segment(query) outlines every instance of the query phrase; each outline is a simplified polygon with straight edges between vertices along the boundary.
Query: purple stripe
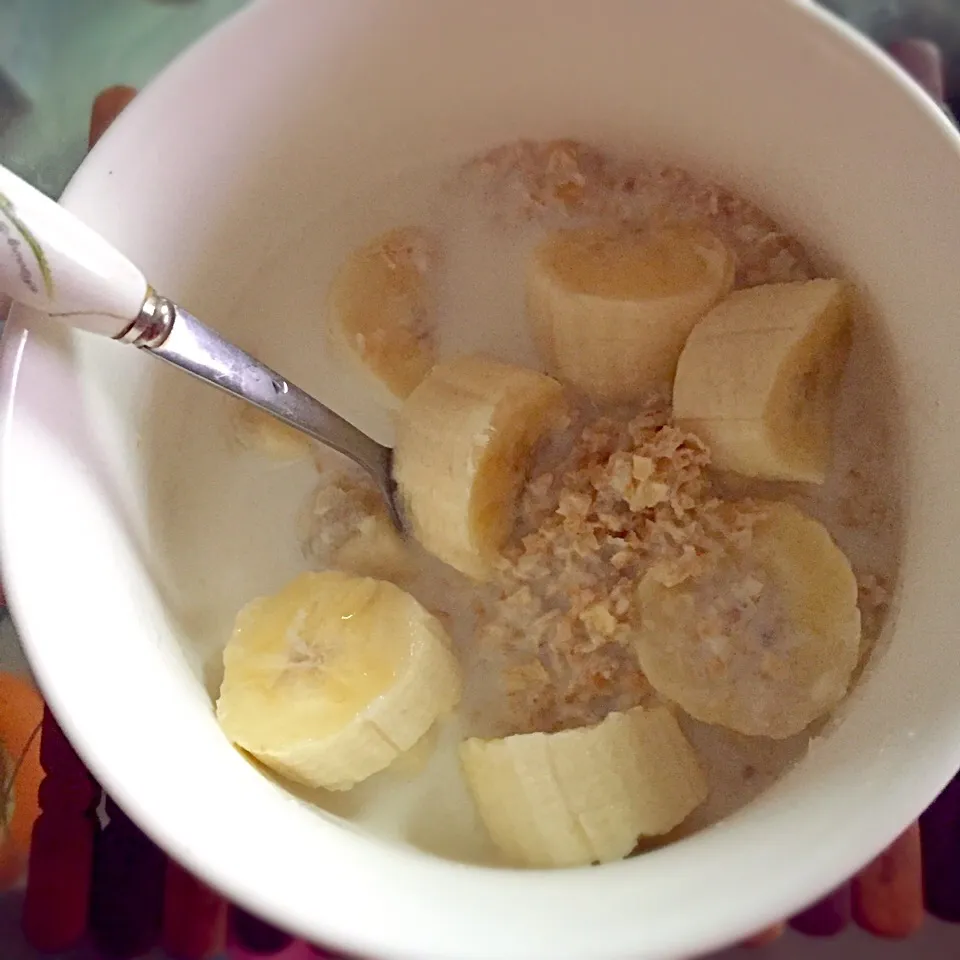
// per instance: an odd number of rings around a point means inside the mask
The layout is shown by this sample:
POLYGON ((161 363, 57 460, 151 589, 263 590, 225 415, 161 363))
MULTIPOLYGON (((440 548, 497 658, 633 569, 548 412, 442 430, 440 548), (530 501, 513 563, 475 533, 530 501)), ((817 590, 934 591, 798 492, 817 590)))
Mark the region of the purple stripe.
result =
POLYGON ((280 952, 290 945, 293 938, 284 932, 236 906, 231 906, 229 916, 229 937, 247 952, 260 956, 271 956, 280 952))
POLYGON ((851 899, 849 883, 844 885, 790 920, 791 928, 804 935, 814 937, 832 937, 843 931, 849 923, 851 912, 851 899))
POLYGON ((960 775, 958 775, 920 818, 924 886, 926 908, 931 915, 948 922, 960 923, 960 775))

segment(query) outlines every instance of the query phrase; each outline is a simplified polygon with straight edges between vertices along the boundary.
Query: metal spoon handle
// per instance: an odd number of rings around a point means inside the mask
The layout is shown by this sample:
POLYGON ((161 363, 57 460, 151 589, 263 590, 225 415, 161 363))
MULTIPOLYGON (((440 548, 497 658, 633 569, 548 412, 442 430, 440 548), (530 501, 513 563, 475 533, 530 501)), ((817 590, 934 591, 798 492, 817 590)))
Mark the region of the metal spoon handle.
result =
POLYGON ((402 529, 402 522, 395 512, 393 483, 391 478, 392 450, 378 443, 278 373, 226 340, 183 308, 151 291, 144 302, 140 316, 118 340, 132 344, 224 391, 252 403, 268 413, 350 458, 371 475, 381 488, 396 523, 402 529))

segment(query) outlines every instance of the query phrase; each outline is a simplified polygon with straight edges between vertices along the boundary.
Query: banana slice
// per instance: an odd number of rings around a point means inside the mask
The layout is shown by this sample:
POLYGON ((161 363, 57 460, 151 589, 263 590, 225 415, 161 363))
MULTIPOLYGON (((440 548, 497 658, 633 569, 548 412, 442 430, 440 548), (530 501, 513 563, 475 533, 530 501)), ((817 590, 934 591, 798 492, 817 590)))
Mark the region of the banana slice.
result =
POLYGON ((398 419, 394 473, 413 532, 423 547, 453 567, 480 581, 490 578, 491 565, 514 525, 516 500, 525 476, 533 446, 562 410, 562 386, 543 374, 480 357, 464 357, 436 366, 403 406, 398 419))
POLYGON ((425 230, 416 226, 392 230, 374 239, 349 255, 336 274, 328 295, 328 338, 333 349, 355 370, 363 375, 379 402, 394 410, 423 378, 436 361, 437 347, 432 315, 434 307, 429 275, 440 254, 435 239, 425 230))
POLYGON ((689 333, 703 314, 731 289, 736 269, 733 254, 714 236, 702 228, 674 226, 647 232, 624 230, 615 233, 593 228, 559 231, 549 236, 533 253, 526 274, 526 304, 533 335, 548 366, 588 396, 602 403, 622 403, 636 400, 672 381, 678 358, 689 333))
POLYGON ((379 578, 396 582, 405 580, 414 574, 415 564, 408 548, 384 510, 380 508, 360 519, 354 534, 337 550, 335 562, 339 569, 359 575, 379 578))
POLYGON ((224 652, 224 678, 217 704, 217 718, 230 740, 282 775, 312 787, 345 790, 382 769, 421 738, 440 715, 452 709, 460 697, 460 672, 443 628, 416 600, 390 583, 332 572, 302 574, 274 596, 253 601, 239 613, 232 637, 224 652))
POLYGON ((674 385, 674 415, 681 428, 698 434, 710 448, 714 467, 757 478, 822 483, 829 463, 832 412, 850 345, 850 311, 844 287, 840 280, 817 280, 760 286, 736 292, 713 309, 692 332, 681 356, 674 385))
POLYGON ((238 402, 233 405, 231 413, 231 426, 233 438, 240 447, 281 462, 292 462, 306 458, 311 452, 313 445, 310 438, 247 402, 238 402))
POLYGON ((495 844, 510 861, 518 865, 541 867, 575 866, 618 859, 630 854, 639 837, 665 834, 679 824, 707 797, 707 782, 696 755, 670 711, 661 707, 648 710, 638 707, 624 713, 611 713, 598 725, 548 734, 534 733, 487 741, 476 739, 464 740, 460 750, 463 769, 483 820, 495 844))
POLYGON ((315 569, 335 568, 352 574, 402 583, 415 574, 416 566, 409 546, 398 533, 388 515, 381 495, 366 478, 331 469, 324 471, 300 518, 304 555, 315 569))
POLYGON ((731 547, 712 572, 670 587, 658 581, 656 567, 645 575, 638 589, 642 624, 634 643, 640 666, 655 690, 698 720, 747 734, 782 739, 798 733, 831 709, 845 695, 860 653, 860 615, 857 604, 857 583, 848 561, 822 525, 785 502, 762 505, 748 547, 731 547))

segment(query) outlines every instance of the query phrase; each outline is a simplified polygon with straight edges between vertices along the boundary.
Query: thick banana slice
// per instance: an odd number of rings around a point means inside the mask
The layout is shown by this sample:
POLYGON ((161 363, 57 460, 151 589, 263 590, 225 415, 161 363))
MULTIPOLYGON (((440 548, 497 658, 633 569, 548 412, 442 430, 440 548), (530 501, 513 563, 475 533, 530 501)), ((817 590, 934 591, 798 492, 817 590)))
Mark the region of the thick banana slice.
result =
POLYGON ((697 719, 748 734, 780 739, 796 734, 832 708, 844 696, 860 655, 860 615, 857 605, 857 583, 848 561, 823 526, 787 503, 772 503, 753 508, 761 510, 748 547, 731 547, 712 572, 670 587, 658 581, 655 567, 644 577, 638 589, 642 623, 634 644, 641 667, 654 689, 697 719))
POLYGON ((436 366, 403 406, 398 419, 394 471, 407 516, 417 539, 430 552, 460 571, 481 581, 490 577, 491 565, 514 525, 516 500, 527 469, 532 448, 562 410, 562 387, 554 380, 537 372, 479 357, 464 357, 436 366))
POLYGON ((283 462, 290 462, 303 459, 309 455, 313 447, 312 439, 249 403, 232 401, 231 424, 233 438, 240 447, 258 453, 271 459, 283 462))
POLYGON ((420 739, 439 716, 453 708, 460 696, 460 672, 443 628, 417 601, 391 583, 332 572, 302 574, 274 596, 254 601, 241 611, 224 654, 225 673, 217 706, 218 720, 230 740, 282 775, 310 786, 342 791, 383 769, 420 739))
POLYGON ((534 337, 550 369, 598 402, 615 403, 635 401, 671 382, 686 337, 703 314, 731 289, 735 272, 734 256, 715 236, 700 227, 666 227, 649 232, 630 230, 611 232, 593 228, 554 232, 535 250, 528 265, 526 280, 527 312, 534 337))
POLYGON ((482 818, 499 850, 514 864, 539 867, 560 867, 611 861, 629 855, 639 837, 665 834, 678 825, 707 797, 707 781, 695 753, 669 710, 662 707, 647 710, 637 707, 625 713, 611 713, 598 725, 546 734, 534 733, 493 740, 468 739, 461 746, 461 763, 482 818))
POLYGON ((432 314, 434 307, 429 273, 438 259, 437 243, 426 230, 415 226, 390 230, 351 253, 339 269, 329 290, 327 328, 331 346, 349 365, 362 374, 379 402, 394 410, 423 378, 436 361, 436 340, 432 314))
POLYGON ((710 448, 714 467, 757 478, 822 483, 829 463, 833 408, 850 345, 850 313, 845 288, 839 280, 817 280, 760 286, 736 292, 713 309, 691 333, 678 364, 673 396, 674 416, 682 428, 698 434, 710 448))

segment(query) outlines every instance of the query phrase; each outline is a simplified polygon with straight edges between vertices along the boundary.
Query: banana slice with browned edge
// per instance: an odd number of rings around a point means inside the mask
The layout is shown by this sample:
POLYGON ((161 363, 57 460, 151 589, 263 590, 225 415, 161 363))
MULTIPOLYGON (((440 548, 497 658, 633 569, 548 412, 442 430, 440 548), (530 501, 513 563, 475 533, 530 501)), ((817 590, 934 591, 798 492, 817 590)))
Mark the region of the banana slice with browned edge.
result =
POLYGON ((849 296, 839 280, 816 280, 760 286, 736 292, 717 306, 694 328, 679 359, 673 393, 674 416, 680 426, 700 436, 710 449, 713 466, 754 478, 822 483, 829 464, 833 410, 851 342, 849 296))
POLYGON ((517 496, 524 481, 533 447, 559 415, 563 407, 562 388, 557 381, 533 371, 481 357, 462 357, 436 366, 403 405, 398 418, 394 470, 403 506, 417 540, 430 552, 453 567, 480 581, 490 578, 493 563, 514 525, 517 496))
POLYGON ((688 334, 703 314, 731 289, 735 272, 734 256, 718 238, 700 226, 673 226, 650 230, 582 228, 555 232, 539 245, 529 261, 526 278, 526 307, 533 334, 549 369, 591 398, 601 403, 621 403, 642 400, 646 395, 669 386, 688 334))
POLYGON ((330 287, 327 306, 327 329, 329 342, 336 353, 363 378, 376 400, 390 409, 395 409, 423 378, 437 360, 432 274, 438 263, 440 252, 436 239, 424 228, 410 226, 391 230, 373 239, 350 254, 340 267, 330 287))
POLYGON ((275 595, 254 601, 239 613, 232 636, 224 652, 224 677, 217 705, 218 721, 231 741, 280 774, 308 786, 343 791, 384 768, 420 740, 439 716, 451 710, 460 699, 460 671, 443 626, 414 599, 391 583, 332 572, 302 574, 275 595))
POLYGON ((640 837, 665 834, 681 823, 708 795, 707 780, 696 755, 669 708, 635 708, 625 713, 612 713, 596 725, 547 734, 533 733, 492 740, 468 739, 460 747, 462 766, 482 818, 498 848, 512 864, 536 867, 564 867, 612 861, 630 854, 640 837))
POLYGON ((758 512, 749 544, 730 545, 721 559, 701 576, 668 586, 659 580, 656 567, 647 573, 637 589, 642 623, 634 642, 641 669, 657 692, 700 721, 727 727, 740 733, 780 739, 795 735, 831 710, 844 697, 859 659, 861 635, 857 583, 849 562, 823 526, 786 502, 743 506, 758 512))

